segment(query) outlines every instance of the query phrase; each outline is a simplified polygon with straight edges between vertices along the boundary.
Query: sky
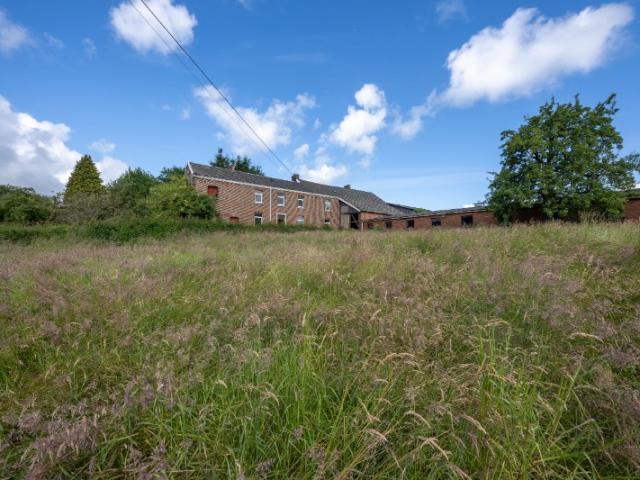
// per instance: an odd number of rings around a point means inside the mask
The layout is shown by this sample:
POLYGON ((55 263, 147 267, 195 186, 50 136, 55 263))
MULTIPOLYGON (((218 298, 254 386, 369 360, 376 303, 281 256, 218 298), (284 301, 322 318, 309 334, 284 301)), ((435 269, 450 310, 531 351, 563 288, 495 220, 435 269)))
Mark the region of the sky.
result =
POLYGON ((248 155, 271 176, 286 178, 296 171, 303 179, 373 191, 387 201, 431 209, 462 207, 485 199, 491 172, 500 169, 500 131, 516 128, 550 98, 567 103, 577 94, 590 106, 616 93, 620 110, 614 122, 625 140, 623 154, 640 151, 640 65, 638 1, 599 3, 572 0, 535 2, 450 0, 425 1, 321 0, 146 0, 149 5, 258 134, 288 167, 281 166, 235 118, 217 91, 205 83, 138 0, 44 2, 37 0, 3 0, 0 4, 0 182, 32 187, 43 194, 61 191, 76 161, 85 153, 93 156, 105 182, 111 181, 128 168, 140 167, 156 175, 163 167, 210 162, 219 148, 232 155, 248 155))

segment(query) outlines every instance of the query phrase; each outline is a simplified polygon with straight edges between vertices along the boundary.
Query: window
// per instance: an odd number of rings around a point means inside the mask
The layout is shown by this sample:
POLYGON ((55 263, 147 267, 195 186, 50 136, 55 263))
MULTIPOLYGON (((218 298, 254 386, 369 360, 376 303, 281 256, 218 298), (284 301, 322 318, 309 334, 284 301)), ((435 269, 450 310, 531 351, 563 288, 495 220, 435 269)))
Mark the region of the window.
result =
POLYGON ((300 208, 304 208, 304 195, 298 195, 297 203, 297 207, 300 208))
POLYGON ((331 219, 329 218, 325 218, 324 223, 326 225, 331 225, 331 219))
POLYGON ((304 216, 298 216, 296 220, 296 223, 299 225, 304 225, 305 221, 304 220, 304 216))
POLYGON ((411 219, 406 221, 406 227, 407 229, 411 229, 415 228, 415 220, 413 219, 411 219))
POLYGON ((386 221, 385 224, 385 228, 388 229, 392 229, 393 227, 393 222, 391 221, 386 221))
POLYGON ((263 223, 263 217, 261 212, 256 212, 254 215, 254 221, 255 225, 259 225, 263 223))
POLYGON ((207 195, 217 197, 218 193, 218 187, 216 186, 209 185, 207 188, 207 195))
POLYGON ((286 223, 286 214, 282 213, 278 213, 276 216, 276 220, 278 225, 285 225, 286 223))
POLYGON ((433 218, 432 217, 431 222, 432 227, 440 227, 442 224, 442 220, 439 218, 433 218))
POLYGON ((324 206, 325 212, 331 212, 332 208, 332 202, 329 200, 325 200, 324 202, 324 206))
POLYGON ((464 215, 466 216, 461 216, 461 225, 464 227, 472 227, 473 225, 473 216, 471 215, 464 215))
POLYGON ((374 224, 370 222, 367 223, 367 228, 370 229, 374 229, 374 224))
POLYGON ((285 194, 283 193, 278 193, 277 196, 277 206, 282 207, 286 206, 285 205, 285 194))
POLYGON ((255 191, 254 194, 254 200, 256 204, 262 204, 263 202, 263 192, 261 191, 255 191))
POLYGON ((229 218, 229 223, 234 224, 238 224, 239 222, 239 218, 234 216, 233 216, 229 218))

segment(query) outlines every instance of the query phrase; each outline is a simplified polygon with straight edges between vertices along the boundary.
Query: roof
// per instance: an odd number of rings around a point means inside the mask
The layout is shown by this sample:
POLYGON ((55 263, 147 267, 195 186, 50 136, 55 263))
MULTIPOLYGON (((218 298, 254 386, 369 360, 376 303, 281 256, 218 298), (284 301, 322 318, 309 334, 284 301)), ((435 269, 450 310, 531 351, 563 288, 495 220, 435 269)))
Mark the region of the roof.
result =
POLYGON ((408 219, 424 217, 435 217, 450 214, 463 214, 480 212, 484 212, 489 209, 485 206, 473 206, 475 207, 470 207, 451 209, 428 211, 420 213, 408 214, 396 215, 391 218, 398 219, 408 219))
MULTIPOLYGON (((389 205, 394 208, 401 211, 402 213, 409 214, 416 213, 416 212, 418 208, 406 205, 388 202, 388 206, 389 205)), ((427 212, 424 209, 422 213, 427 212)))
POLYGON ((628 189, 627 194, 628 198, 640 198, 640 188, 637 188, 629 190, 628 189))
POLYGON ((354 189, 327 185, 307 181, 302 179, 298 182, 237 171, 224 168, 188 162, 188 169, 196 176, 254 185, 263 187, 336 197, 361 211, 391 215, 403 215, 401 211, 389 205, 373 193, 354 189))

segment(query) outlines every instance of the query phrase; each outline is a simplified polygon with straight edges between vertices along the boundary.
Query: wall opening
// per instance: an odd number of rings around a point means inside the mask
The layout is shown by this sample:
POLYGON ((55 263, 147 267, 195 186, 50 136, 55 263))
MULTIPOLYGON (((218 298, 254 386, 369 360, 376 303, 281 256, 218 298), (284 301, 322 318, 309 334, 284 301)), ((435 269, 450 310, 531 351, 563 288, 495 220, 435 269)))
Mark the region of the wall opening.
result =
POLYGON ((442 220, 439 218, 433 218, 432 217, 431 222, 432 227, 438 227, 442 226, 442 220))
POLYGON ((414 219, 410 219, 406 221, 406 227, 407 229, 411 229, 415 228, 415 221, 414 219))
POLYGON ((461 217, 461 226, 466 227, 472 227, 473 225, 473 215, 464 215, 462 216, 461 217))

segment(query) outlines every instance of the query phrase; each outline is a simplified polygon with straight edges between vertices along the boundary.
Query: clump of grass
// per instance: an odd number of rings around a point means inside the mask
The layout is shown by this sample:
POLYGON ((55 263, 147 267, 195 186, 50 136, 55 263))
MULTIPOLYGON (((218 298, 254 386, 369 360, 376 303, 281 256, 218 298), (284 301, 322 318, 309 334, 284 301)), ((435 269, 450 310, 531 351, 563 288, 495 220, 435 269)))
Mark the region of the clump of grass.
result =
POLYGON ((141 241, 127 246, 50 240, 24 245, 0 245, 0 478, 166 478, 594 478, 631 478, 640 474, 640 355, 638 226, 590 224, 424 232, 302 232, 292 235, 264 231, 232 232, 141 241))

